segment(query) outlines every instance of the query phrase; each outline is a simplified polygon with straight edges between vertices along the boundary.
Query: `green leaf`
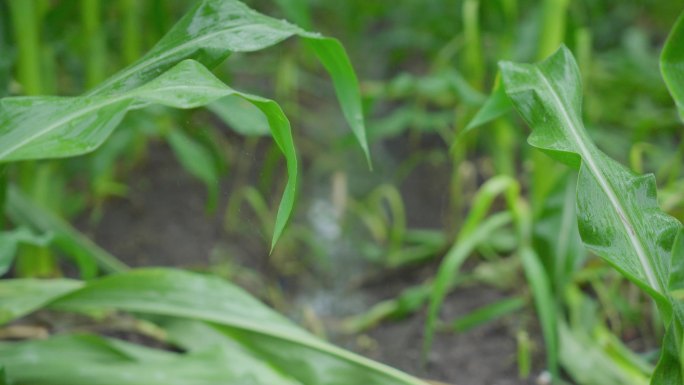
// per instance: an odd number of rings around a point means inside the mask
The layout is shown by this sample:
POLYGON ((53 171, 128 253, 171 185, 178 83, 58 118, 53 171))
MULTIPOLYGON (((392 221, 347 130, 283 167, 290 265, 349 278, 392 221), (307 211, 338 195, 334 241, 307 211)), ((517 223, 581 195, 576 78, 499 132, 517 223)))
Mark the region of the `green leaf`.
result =
POLYGON ((428 307, 428 316, 425 324, 423 354, 425 355, 431 349, 439 313, 441 306, 456 275, 461 266, 471 254, 478 244, 485 241, 496 230, 510 223, 512 218, 509 213, 504 212, 492 215, 481 222, 471 231, 459 236, 440 264, 430 295, 430 299, 428 307))
POLYGON ((184 133, 182 130, 174 129, 167 134, 167 139, 177 159, 186 170, 205 184, 208 192, 208 197, 206 206, 209 211, 213 210, 217 205, 220 175, 215 163, 213 162, 211 154, 208 149, 203 146, 184 133))
POLYGON ((82 283, 76 280, 62 279, 45 280, 33 279, 5 279, 0 282, 0 325, 7 323, 13 320, 30 313, 44 306, 53 300, 65 294, 73 291, 81 287, 82 283))
POLYGON ((250 103, 237 96, 230 96, 216 100, 206 107, 218 116, 235 131, 241 135, 250 136, 260 136, 269 134, 268 120, 260 110, 250 103))
MULTIPOLYGON (((233 367, 224 365, 231 359, 230 352, 219 347, 202 351, 185 354, 172 353, 90 335, 61 335, 42 341, 33 341, 18 343, 0 343, 0 360, 7 366, 9 380, 14 384, 61 385, 65 384, 76 385, 177 385, 247 384, 254 383, 254 371, 261 368, 244 366, 242 371, 232 371, 233 367)), ((273 382, 274 385, 291 385, 291 382, 273 382)))
POLYGON ((680 116, 684 121, 684 13, 682 13, 673 28, 665 44, 661 57, 660 64, 661 72, 666 84, 676 103, 679 111, 680 116))
POLYGON ((459 135, 462 135, 478 127, 488 123, 508 113, 512 108, 511 102, 507 95, 501 82, 498 82, 495 87, 491 95, 487 98, 485 102, 465 128, 459 135))
MULTIPOLYGON (((66 311, 86 312, 112 309, 190 319, 210 323, 219 330, 248 348, 280 371, 289 374, 301 383, 327 385, 364 383, 382 385, 406 384, 425 385, 420 380, 383 365, 353 354, 322 341, 296 326, 254 299, 242 290, 218 278, 172 269, 141 269, 113 275, 89 282, 81 289, 74 291, 50 303, 51 308, 66 311)), ((34 366, 24 366, 22 372, 40 372, 40 362, 34 366)), ((75 370, 89 360, 72 360, 76 366, 69 366, 75 370)), ((15 373, 9 364, 9 373, 15 373)), ((0 307, 6 303, 0 300, 0 307)))
POLYGON ((10 185, 8 189, 6 212, 14 223, 23 225, 33 229, 40 233, 47 233, 52 234, 51 243, 65 254, 73 258, 78 265, 82 278, 93 278, 97 273, 98 265, 104 272, 117 272, 126 270, 128 267, 109 253, 98 246, 67 222, 54 214, 28 199, 16 186, 10 185))
MULTIPOLYGON (((657 202, 655 181, 653 175, 639 176, 608 157, 594 145, 583 125, 581 116, 581 82, 577 64, 567 48, 562 46, 556 53, 543 62, 534 65, 504 62, 500 64, 506 90, 516 109, 534 130, 527 142, 558 160, 580 170, 577 185, 577 214, 580 234, 585 245, 604 259, 654 298, 666 323, 680 329, 680 304, 672 301, 669 292, 671 257, 676 235, 682 230, 682 223, 661 211, 657 202)), ((680 349, 681 339, 674 338, 677 344, 676 351, 680 349)), ((662 367, 672 368, 671 361, 662 367)), ((676 367, 681 371, 681 361, 676 367)))
POLYGON ((370 165, 370 156, 367 143, 358 83, 355 72, 343 47, 337 40, 305 31, 285 21, 276 19, 257 13, 240 2, 233 0, 204 0, 191 10, 141 59, 121 71, 90 92, 89 95, 118 93, 132 89, 152 79, 181 61, 187 59, 194 59, 211 68, 219 64, 232 52, 249 52, 261 50, 296 35, 303 39, 314 51, 318 58, 332 78, 336 93, 345 117, 361 146, 370 165))
POLYGON ((549 154, 553 158, 580 169, 577 198, 579 230, 585 245, 620 271, 629 279, 644 289, 660 303, 667 302, 665 298, 669 277, 670 255, 675 235, 682 226, 678 221, 662 212, 657 205, 655 181, 652 175, 638 176, 605 155, 593 144, 583 125, 581 117, 581 87, 579 71, 576 62, 567 48, 563 47, 542 63, 532 65, 504 62, 500 64, 506 90, 515 107, 534 131, 528 140, 530 144, 549 154))
POLYGON ((267 117, 273 138, 285 157, 289 177, 277 215, 272 247, 279 238, 293 209, 298 175, 297 160, 289 122, 278 105, 270 100, 236 91, 225 85, 198 62, 187 59, 155 79, 142 86, 116 95, 73 97, 27 97, 7 98, 0 100, 3 109, 0 115, 0 161, 6 161, 71 156, 86 153, 100 146, 129 110, 141 108, 151 103, 155 103, 177 108, 193 108, 205 105, 226 96, 237 95, 248 101, 261 110, 267 117))

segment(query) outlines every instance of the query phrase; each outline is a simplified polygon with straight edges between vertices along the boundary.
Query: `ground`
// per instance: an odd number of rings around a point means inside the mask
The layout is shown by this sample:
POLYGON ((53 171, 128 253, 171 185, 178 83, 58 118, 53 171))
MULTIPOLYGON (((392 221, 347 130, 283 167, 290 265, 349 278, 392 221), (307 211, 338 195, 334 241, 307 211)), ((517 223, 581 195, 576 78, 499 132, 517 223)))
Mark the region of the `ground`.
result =
MULTIPOLYGON (((434 266, 412 271, 376 276, 366 284, 325 286, 310 280, 302 285, 287 283, 297 278, 279 277, 269 264, 269 258, 264 248, 250 244, 235 244, 240 240, 223 229, 223 210, 230 181, 223 184, 220 209, 209 215, 205 209, 206 192, 203 186, 181 169, 169 150, 163 144, 152 143, 146 161, 129 176, 130 190, 126 199, 111 200, 105 207, 104 213, 99 223, 89 223, 84 216, 78 225, 100 245, 132 266, 164 265, 192 268, 201 268, 214 261, 218 253, 236 257, 238 263, 262 274, 267 279, 276 279, 286 301, 314 309, 333 342, 367 356, 423 378, 452 384, 491 385, 534 384, 533 380, 518 379, 516 355, 515 327, 521 316, 530 318, 530 314, 514 315, 476 328, 466 333, 438 333, 426 365, 421 365, 422 332, 424 317, 424 310, 404 320, 387 321, 361 335, 347 336, 335 333, 333 325, 342 317, 352 315, 383 299, 394 297, 404 288, 434 273, 434 266)), ((496 289, 477 285, 458 289, 447 298, 442 313, 443 319, 453 319, 507 294, 496 289)), ((332 271, 336 282, 351 282, 348 271, 332 271)), ((535 361, 542 360, 542 343, 535 337, 535 361)), ((439 212, 441 207, 416 211, 423 213, 439 212)), ((428 198, 414 201, 428 202, 443 202, 439 199, 428 198)), ((245 225, 258 228, 246 215, 245 225)), ((536 362, 532 378, 539 373, 536 362)), ((259 288, 247 288, 259 295, 259 288)))

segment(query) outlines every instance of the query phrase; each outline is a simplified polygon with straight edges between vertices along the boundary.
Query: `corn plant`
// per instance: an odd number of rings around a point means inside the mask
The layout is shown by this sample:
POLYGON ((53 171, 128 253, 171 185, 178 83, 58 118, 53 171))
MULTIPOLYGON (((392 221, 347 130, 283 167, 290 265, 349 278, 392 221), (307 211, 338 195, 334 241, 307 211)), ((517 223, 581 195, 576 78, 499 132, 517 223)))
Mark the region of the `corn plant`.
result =
MULTIPOLYGON (((423 384, 420 380, 323 342, 255 300, 242 290, 218 278, 170 269, 146 269, 123 272, 127 268, 74 231, 69 225, 32 205, 15 186, 2 186, 7 189, 6 211, 13 220, 22 222, 43 235, 21 228, 4 234, 0 267, 7 272, 18 243, 53 244, 78 253, 74 256, 85 276, 94 277, 98 267, 117 274, 84 282, 70 279, 11 279, 0 281, 0 325, 43 309, 87 315, 96 323, 130 319, 121 312, 133 313, 132 329, 185 351, 181 353, 145 347, 115 339, 77 333, 57 335, 44 340, 0 343, 1 379, 10 383, 55 384, 211 384, 220 383, 317 384, 361 383, 388 384, 423 384)), ((307 42, 331 76, 345 116, 369 160, 356 78, 344 50, 336 40, 306 32, 293 25, 259 14, 236 1, 204 0, 195 7, 146 55, 80 97, 35 96, 0 99, 1 162, 70 157, 94 151, 107 140, 128 111, 156 104, 183 109, 196 108, 226 97, 239 97, 255 106, 266 119, 270 133, 286 159, 288 179, 275 222, 272 245, 279 239, 292 212, 298 175, 297 159, 290 124, 276 102, 231 89, 209 71, 232 52, 258 51, 296 34, 307 42)))
MULTIPOLYGON (((684 379, 682 372, 682 305, 676 294, 681 285, 683 226, 678 220, 662 212, 657 204, 655 178, 651 175, 638 175, 611 159, 597 148, 589 136, 582 122, 582 88, 578 66, 569 50, 563 47, 542 63, 532 65, 503 62, 500 66, 504 87, 514 106, 534 132, 527 141, 551 157, 579 171, 577 186, 577 211, 579 232, 586 247, 606 261, 652 297, 656 304, 667 329, 659 361, 651 380, 651 384, 681 384, 684 379)), ((683 73, 681 69, 683 21, 681 17, 665 47, 662 58, 663 75, 681 111, 683 73)))

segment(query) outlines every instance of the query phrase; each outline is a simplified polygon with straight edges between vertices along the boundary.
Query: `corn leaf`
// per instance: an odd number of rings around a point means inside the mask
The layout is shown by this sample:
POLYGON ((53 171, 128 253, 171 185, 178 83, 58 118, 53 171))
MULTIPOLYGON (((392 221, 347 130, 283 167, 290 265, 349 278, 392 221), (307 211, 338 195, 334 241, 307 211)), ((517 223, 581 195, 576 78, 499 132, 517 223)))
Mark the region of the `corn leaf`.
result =
POLYGON ((684 13, 682 13, 671 32, 667 40, 663 50, 660 62, 661 72, 666 83, 675 101, 679 111, 680 116, 684 121, 684 13))
MULTIPOLYGON (((672 300, 669 291, 671 271, 671 253, 677 233, 682 230, 682 223, 661 211, 657 202, 655 181, 653 175, 637 175, 604 154, 592 142, 582 123, 581 108, 582 93, 578 66, 567 47, 562 47, 546 61, 534 65, 504 62, 500 64, 506 90, 515 107, 533 130, 528 142, 557 160, 579 169, 577 188, 577 212, 580 235, 586 246, 613 266, 654 298, 671 330, 680 328, 680 305, 672 300)), ((659 379, 667 378, 674 382, 652 382, 657 383, 676 383, 677 378, 681 378, 681 364, 666 360, 656 370, 659 379)), ((680 338, 666 339, 666 349, 672 339, 676 341, 675 350, 679 351, 680 338)))
POLYGON ((250 52, 265 49, 293 36, 301 37, 306 44, 310 46, 332 78, 333 84, 344 115, 370 164, 370 159, 357 77, 342 45, 335 39, 308 32, 290 23, 263 15, 253 10, 236 0, 203 0, 187 13, 145 56, 113 76, 87 94, 115 94, 135 88, 153 79, 179 62, 186 59, 193 59, 212 69, 233 52, 250 52))
POLYGON ((142 108, 152 103, 178 108, 193 108, 205 105, 223 97, 234 95, 241 97, 261 110, 268 120, 272 136, 285 157, 289 179, 286 185, 277 216, 273 240, 273 246, 284 229, 294 204, 298 170, 296 154, 289 122, 278 105, 270 100, 236 91, 225 85, 202 65, 194 60, 185 60, 152 81, 142 86, 116 94, 79 97, 25 97, 7 98, 0 100, 1 109, 0 116, 0 161, 10 161, 79 155, 93 150, 101 145, 116 127, 129 110, 142 108))
POLYGON ((657 205, 655 181, 652 175, 639 176, 609 158, 594 145, 584 127, 581 118, 581 92, 580 75, 576 62, 567 48, 563 47, 546 61, 533 65, 504 62, 500 64, 506 90, 516 109, 534 130, 529 139, 529 143, 545 152, 555 159, 579 169, 578 192, 577 201, 579 230, 585 245, 616 268, 660 302, 666 299, 670 267, 670 254, 675 236, 682 226, 680 222, 661 211, 657 205))
MULTIPOLYGON (((92 335, 63 335, 40 341, 40 340, 21 343, 0 343, 0 356, 7 369, 11 383, 45 385, 96 385, 184 385, 188 384, 209 385, 228 383, 243 384, 255 383, 255 371, 263 369, 263 365, 251 366, 243 366, 241 371, 232 370, 236 367, 224 365, 231 359, 235 359, 235 363, 246 364, 240 357, 232 357, 229 350, 218 348, 184 354, 172 353, 135 345, 121 341, 107 339, 92 335)), ((292 385, 292 382, 268 382, 274 385, 292 385)))
POLYGON ((44 306, 53 300, 67 293, 74 291, 83 285, 80 281, 65 279, 42 280, 36 279, 8 279, 0 281, 0 325, 7 323, 13 320, 30 313, 44 306))
MULTIPOLYGON (((365 383, 379 385, 409 384, 416 385, 425 385, 422 381, 391 368, 356 355, 322 341, 300 328, 254 299, 242 290, 221 279, 178 270, 160 268, 135 270, 90 281, 81 289, 74 290, 49 304, 50 308, 63 311, 92 312, 113 309, 207 322, 222 334, 234 340, 272 367, 304 384, 336 385, 365 383)), ((15 382, 14 373, 20 376, 30 376, 34 373, 43 371, 45 362, 10 359, 17 356, 17 351, 11 348, 21 349, 22 343, 14 345, 2 345, 5 350, 0 349, 0 362, 6 363, 10 380, 15 382), (21 365, 16 371, 13 365, 21 365)), ((44 376, 33 378, 30 383, 38 385, 57 385, 64 378, 80 378, 80 367, 89 365, 90 359, 79 360, 69 357, 75 364, 61 368, 70 372, 60 372, 58 376, 44 376)), ((212 365, 223 366, 230 356, 211 361, 212 365)), ((14 290, 16 301, 20 301, 25 292, 14 290)), ((125 382, 137 384, 151 379, 143 372, 140 382, 125 382)), ((218 383, 231 383, 231 376, 220 380, 213 378, 218 383)), ((94 358, 94 364, 116 364, 106 360, 101 362, 94 358)), ((0 311, 4 310, 5 302, 0 300, 0 311)), ((190 350, 204 352, 208 351, 195 347, 190 350)), ((107 374, 117 370, 107 367, 107 374)), ((87 383, 84 379, 70 383, 87 383)), ((0 281, 0 288, 7 284, 0 281)), ((60 368, 56 363, 52 368, 60 368)))

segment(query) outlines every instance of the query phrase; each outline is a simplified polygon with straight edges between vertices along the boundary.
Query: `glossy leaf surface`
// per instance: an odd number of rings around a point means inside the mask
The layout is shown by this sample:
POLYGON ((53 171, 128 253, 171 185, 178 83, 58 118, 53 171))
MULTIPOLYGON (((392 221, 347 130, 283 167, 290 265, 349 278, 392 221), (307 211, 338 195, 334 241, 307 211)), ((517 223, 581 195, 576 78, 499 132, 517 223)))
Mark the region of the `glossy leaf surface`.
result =
POLYGON ((675 235, 682 226, 676 219, 667 215, 660 210, 657 203, 655 181, 652 175, 639 176, 609 158, 594 145, 584 127, 581 115, 581 87, 578 67, 569 50, 563 47, 547 60, 533 65, 504 62, 500 65, 507 93, 522 116, 533 129, 529 143, 545 152, 555 159, 579 169, 577 212, 580 233, 585 244, 661 302, 665 299, 670 267, 670 255, 675 235))
POLYGON ((290 23, 263 15, 253 10, 236 0, 204 0, 191 10, 142 58, 113 76, 88 94, 117 94, 137 87, 153 79, 179 62, 186 59, 193 59, 211 68, 217 65, 233 52, 250 52, 265 49, 293 36, 299 36, 311 47, 332 78, 336 93, 345 117, 370 163, 358 82, 354 70, 342 45, 335 39, 308 32, 290 23))
POLYGON ((29 97, 7 98, 0 100, 0 105, 3 109, 0 118, 0 161, 11 161, 42 158, 48 153, 52 157, 62 157, 78 155, 94 150, 104 142, 129 110, 138 109, 152 103, 178 108, 193 108, 205 105, 226 96, 238 96, 251 103, 267 117, 272 136, 285 157, 289 179, 284 191, 276 221, 273 243, 279 238, 291 213, 294 203, 298 169, 296 155, 289 122, 278 105, 270 100, 236 91, 225 85, 198 62, 187 59, 145 85, 115 95, 101 95, 71 98, 61 97, 29 97))
POLYGON ((681 329, 680 321, 681 305, 671 300, 669 289, 671 274, 672 251, 677 233, 681 231, 682 223, 661 211, 657 201, 654 175, 637 175, 608 157, 593 144, 583 125, 581 109, 582 94, 579 70, 573 56, 567 48, 563 47, 546 60, 534 65, 505 62, 500 64, 506 90, 515 107, 533 130, 528 142, 558 160, 580 170, 577 186, 577 214, 580 234, 585 245, 654 297, 669 328, 676 337, 665 339, 665 351, 654 375, 654 383, 670 384, 681 380, 681 365, 676 355, 668 354, 672 349, 679 351, 680 339, 676 331, 681 329))

